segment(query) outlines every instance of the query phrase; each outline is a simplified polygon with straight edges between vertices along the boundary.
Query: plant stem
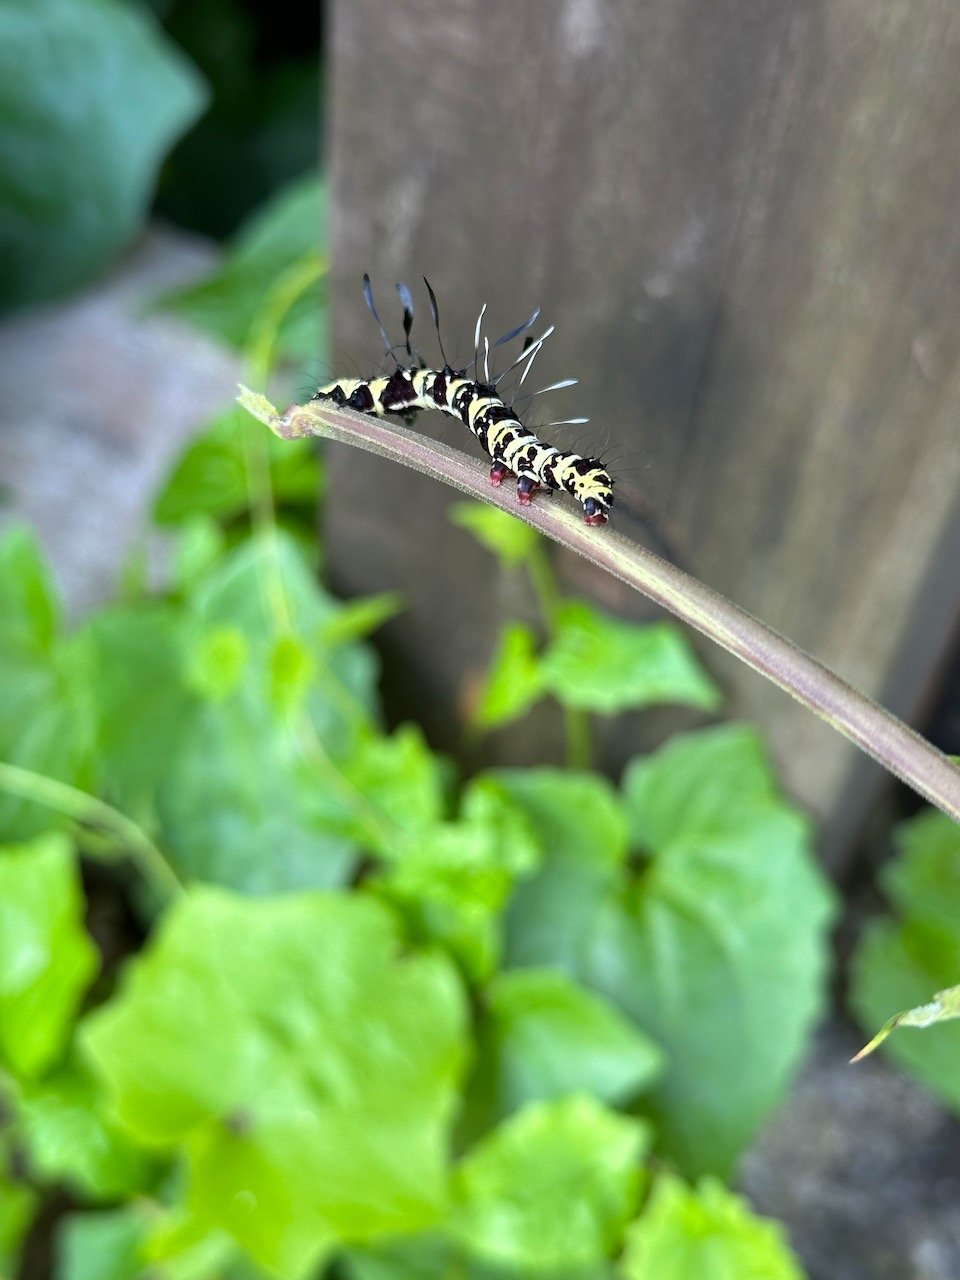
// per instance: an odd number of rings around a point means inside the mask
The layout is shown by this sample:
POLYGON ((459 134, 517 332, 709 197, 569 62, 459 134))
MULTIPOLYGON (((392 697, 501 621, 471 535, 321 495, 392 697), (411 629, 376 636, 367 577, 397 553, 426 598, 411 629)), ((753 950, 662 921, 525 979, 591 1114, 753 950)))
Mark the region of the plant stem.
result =
POLYGON ((140 826, 113 807, 81 790, 62 782, 5 762, 0 762, 0 790, 60 812, 81 823, 106 828, 139 864, 142 872, 168 900, 176 896, 183 890, 183 885, 166 857, 140 826))
POLYGON ((716 592, 664 560, 613 531, 587 527, 575 513, 558 505, 517 507, 508 493, 487 486, 481 468, 468 455, 381 420, 337 409, 325 401, 292 406, 280 415, 265 398, 242 387, 238 402, 282 439, 325 436, 414 468, 451 485, 475 499, 500 507, 660 604, 794 697, 955 821, 960 822, 960 768, 891 713, 844 681, 807 653, 716 592))

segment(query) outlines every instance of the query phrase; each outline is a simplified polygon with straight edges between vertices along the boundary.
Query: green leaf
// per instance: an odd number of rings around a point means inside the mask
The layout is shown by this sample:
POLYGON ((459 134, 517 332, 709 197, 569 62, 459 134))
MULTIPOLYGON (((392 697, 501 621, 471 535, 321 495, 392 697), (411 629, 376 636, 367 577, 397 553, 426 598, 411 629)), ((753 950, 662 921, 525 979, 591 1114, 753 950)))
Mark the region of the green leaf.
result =
POLYGON ((640 1162, 648 1140, 643 1123, 615 1114, 585 1095, 531 1105, 504 1123, 465 1157, 455 1174, 455 1208, 450 1230, 480 1259, 503 1266, 530 1269, 563 1269, 599 1263, 618 1247, 626 1223, 635 1211, 640 1189, 640 1162))
POLYGON ((324 644, 331 646, 363 638, 377 630, 403 611, 402 596, 396 592, 387 592, 343 603, 339 612, 326 622, 321 631, 321 639, 324 644))
POLYGON ((185 520, 181 527, 173 558, 172 573, 176 588, 187 595, 196 588, 200 581, 223 556, 226 549, 226 536, 213 518, 205 516, 193 516, 185 520))
POLYGON ((627 883, 600 908, 583 978, 610 997, 666 1050, 669 1066, 648 1097, 662 1149, 687 1171, 727 1173, 762 1119, 783 1095, 823 1004, 827 957, 826 932, 832 916, 832 894, 813 857, 806 823, 774 794, 772 779, 755 733, 735 726, 675 738, 652 756, 628 768, 624 788, 634 831, 651 857, 647 869, 635 883, 627 883))
POLYGON ((199 114, 206 97, 201 78, 142 8, 112 0, 8 0, 0 12, 0 119, 4 123, 0 151, 0 270, 6 306, 46 299, 94 278, 138 230, 150 200, 161 160, 174 141, 199 114))
POLYGON ((860 1061, 874 1051, 895 1030, 899 1027, 925 1028, 945 1022, 960 1019, 960 986, 955 986, 936 993, 930 1002, 895 1014, 887 1020, 881 1029, 866 1046, 857 1053, 851 1062, 860 1061))
POLYGON ((375 733, 362 737, 353 756, 344 763, 344 776, 360 800, 352 808, 352 831, 375 851, 388 860, 400 858, 406 849, 405 839, 433 826, 441 820, 444 810, 444 777, 440 761, 430 752, 419 726, 410 724, 401 726, 390 738, 375 733))
POLYGON ((148 1227, 147 1215, 139 1205, 133 1204, 108 1212, 69 1214, 59 1221, 56 1232, 57 1260, 54 1280, 141 1280, 144 1275, 142 1246, 148 1227))
POLYGON ((38 1196, 32 1188, 11 1180, 0 1169, 0 1275, 7 1277, 19 1274, 18 1264, 20 1248, 32 1222, 38 1206, 38 1196))
POLYGON ((83 906, 80 885, 69 840, 59 834, 49 834, 24 845, 0 847, 0 1060, 16 1075, 29 1078, 40 1073, 58 1058, 68 1038, 79 1003, 98 967, 97 952, 82 926, 83 906))
POLYGON ((496 555, 505 568, 512 569, 522 564, 535 554, 540 544, 540 535, 530 526, 497 508, 479 502, 459 502, 452 505, 449 516, 455 524, 471 533, 481 545, 496 555))
MULTIPOLYGON (((266 297, 283 272, 306 254, 316 251, 322 241, 326 210, 325 190, 318 178, 312 174, 288 185, 243 225, 231 243, 223 264, 208 281, 167 296, 163 304, 233 347, 243 348, 266 297)), ((320 285, 305 291, 290 308, 281 325, 277 348, 288 358, 300 361, 314 361, 325 352, 324 309, 320 285)))
POLYGON ((447 1139, 464 1055, 466 1009, 455 971, 440 955, 403 954, 394 921, 382 906, 363 897, 308 892, 254 902, 208 888, 190 891, 171 910, 146 950, 131 965, 119 995, 87 1021, 80 1040, 110 1092, 117 1118, 138 1140, 171 1150, 185 1144, 190 1166, 189 1211, 198 1223, 228 1231, 259 1263, 292 1280, 336 1243, 359 1243, 388 1231, 411 1232, 428 1227, 442 1213, 445 1197, 447 1139))
POLYGON ((519 718, 543 695, 545 686, 542 678, 536 639, 530 629, 520 623, 509 623, 501 629, 498 651, 493 659, 477 703, 472 713, 472 721, 481 728, 493 728, 519 718))
POLYGON ((554 1099, 582 1091, 611 1104, 624 1104, 652 1081, 661 1069, 663 1059, 653 1043, 604 1001, 555 971, 528 969, 496 974, 485 993, 476 1058, 471 1083, 471 1105, 484 1128, 528 1102, 554 1099))
MULTIPOLYGON (((248 480, 248 436, 252 428, 249 415, 234 407, 219 415, 205 432, 192 442, 180 458, 154 504, 153 518, 164 526, 179 526, 205 516, 227 522, 247 511, 251 501, 248 480)), ((310 440, 281 441, 266 432, 263 437, 267 454, 270 489, 277 504, 316 504, 321 493, 322 470, 316 449, 310 440)))
POLYGON ((156 1175, 156 1161, 134 1145, 103 1113, 98 1089, 90 1075, 72 1062, 36 1083, 26 1087, 16 1104, 17 1133, 24 1146, 33 1178, 49 1184, 64 1183, 79 1197, 100 1201, 127 1196, 145 1190, 156 1175))
MULTIPOLYGON (((927 812, 900 827, 897 834, 900 856, 885 869, 882 877, 887 893, 897 908, 896 917, 878 919, 867 928, 853 961, 851 1001, 861 1025, 870 1032, 895 1017, 909 1025, 923 1025, 933 991, 950 998, 949 989, 960 976, 960 827, 939 813, 927 812), (904 1017, 900 1010, 917 1010, 917 1019, 904 1017)), ((893 1036, 884 1047, 888 1054, 956 1109, 960 1109, 960 1023, 941 1021, 934 1016, 937 1023, 919 1035, 908 1034, 893 1036)))
MULTIPOLYGON (((79 650, 59 637, 59 608, 50 578, 32 531, 15 526, 0 538, 0 700, 0 760, 73 785, 81 780, 88 764, 92 729, 89 702, 79 650)), ((27 839, 65 821, 47 806, 0 791, 0 836, 8 840, 27 839)))
POLYGON ((748 1280, 804 1280, 804 1274, 790 1250, 779 1225, 754 1215, 742 1200, 713 1179, 704 1179, 695 1190, 673 1177, 661 1175, 639 1220, 630 1228, 621 1268, 623 1280, 748 1280))
POLYGON ((329 887, 344 883, 359 849, 344 833, 344 778, 335 761, 349 757, 375 713, 375 661, 369 649, 356 643, 328 651, 318 639, 327 621, 338 612, 338 604, 322 591, 288 537, 259 537, 242 544, 202 580, 189 603, 191 617, 185 627, 187 648, 202 656, 211 636, 229 634, 242 637, 247 658, 240 681, 232 680, 225 696, 199 703, 186 725, 184 741, 175 757, 165 762, 157 800, 164 845, 182 874, 260 893, 298 887, 329 887), (279 642, 300 656, 295 717, 277 685, 279 642))
POLYGON ((148 604, 139 606, 107 609, 95 614, 78 635, 77 644, 87 645, 87 684, 95 720, 94 767, 98 794, 133 816, 152 818, 157 780, 162 773, 161 762, 174 758, 183 745, 188 718, 194 703, 183 674, 183 657, 179 618, 170 607, 148 604))
POLYGON ((496 784, 480 779, 465 790, 460 819, 422 830, 398 847, 401 852, 375 884, 386 896, 403 907, 416 936, 443 942, 473 979, 487 978, 498 960, 500 948, 500 919, 505 902, 515 882, 534 871, 540 856, 539 843, 526 818, 496 784))
POLYGON ((541 677, 544 684, 564 705, 609 714, 659 703, 679 703, 710 711, 717 710, 721 702, 719 691, 702 670, 682 632, 670 623, 639 625, 616 620, 582 602, 570 602, 561 609, 556 635, 541 659, 541 677))
POLYGON ((627 826, 624 808, 609 782, 595 774, 545 769, 495 771, 492 776, 525 812, 542 841, 545 857, 537 874, 517 886, 506 920, 507 957, 510 965, 549 965, 572 976, 583 971, 600 905, 616 885, 627 854, 627 826))

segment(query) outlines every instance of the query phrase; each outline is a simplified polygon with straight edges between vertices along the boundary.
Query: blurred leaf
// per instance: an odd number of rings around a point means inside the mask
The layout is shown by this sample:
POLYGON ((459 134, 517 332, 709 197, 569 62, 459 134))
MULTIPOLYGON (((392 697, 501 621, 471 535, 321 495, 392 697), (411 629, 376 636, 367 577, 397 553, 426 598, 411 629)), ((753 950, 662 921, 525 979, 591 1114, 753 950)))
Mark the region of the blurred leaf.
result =
POLYGON ((182 746, 193 699, 185 683, 179 619, 172 608, 150 603, 138 606, 106 609, 94 615, 80 632, 76 643, 88 646, 87 685, 96 726, 94 754, 98 793, 137 818, 152 819, 156 785, 165 761, 175 756, 182 746))
POLYGON ((391 620, 403 610, 402 596, 397 592, 388 592, 345 602, 336 615, 332 616, 323 626, 320 633, 322 642, 329 646, 364 638, 391 620))
POLYGON ((88 1074, 72 1062, 24 1090, 16 1106, 18 1135, 25 1147, 32 1177, 46 1184, 65 1183, 78 1197, 100 1201, 128 1196, 144 1190, 156 1174, 155 1161, 135 1145, 103 1115, 98 1089, 88 1074))
POLYGON ((65 1047, 80 1000, 98 968, 97 952, 83 927, 83 900, 70 842, 60 834, 48 834, 25 845, 0 847, 0 1058, 15 1075, 31 1078, 52 1064, 65 1047))
POLYGON ((470 1092, 475 1125, 486 1127, 528 1102, 555 1099, 582 1091, 610 1104, 625 1104, 661 1072, 661 1055, 654 1044, 604 1001, 555 971, 526 969, 496 974, 485 992, 470 1092))
POLYGON ((206 96, 200 76, 140 7, 112 0, 8 0, 0 11, 0 120, 3 124, 0 152, 0 273, 6 306, 45 299, 93 279, 138 230, 150 200, 160 162, 175 139, 198 117, 206 96))
POLYGON ((140 1204, 134 1203, 112 1211, 87 1213, 71 1213, 59 1219, 56 1228, 56 1265, 53 1280, 144 1280, 142 1245, 148 1230, 148 1211, 140 1204))
POLYGON ((955 986, 936 993, 930 1002, 893 1015, 867 1045, 857 1053, 851 1061, 856 1062, 871 1054, 897 1027, 904 1027, 920 1029, 960 1018, 960 986, 955 986))
POLYGON ((399 858, 406 847, 403 838, 415 835, 439 822, 444 812, 443 775, 439 760, 430 752, 419 726, 409 724, 399 727, 391 737, 372 734, 361 737, 354 755, 344 762, 344 776, 358 796, 360 802, 353 807, 353 831, 385 859, 399 858))
POLYGON ((643 1123, 614 1113, 587 1096, 575 1096, 557 1101, 532 1104, 504 1123, 465 1157, 455 1174, 456 1207, 450 1228, 478 1258, 503 1266, 547 1270, 585 1266, 602 1260, 618 1248, 624 1227, 636 1209, 641 1179, 640 1161, 648 1141, 643 1123))
MULTIPOLYGON (((316 251, 322 242, 326 211, 326 193, 319 179, 313 174, 289 184, 246 222, 234 238, 219 271, 207 281, 167 296, 163 305, 232 346, 243 349, 268 294, 285 271, 306 254, 316 251)), ((322 288, 319 284, 303 293, 283 319, 277 349, 287 358, 302 362, 315 361, 326 350, 322 288)))
POLYGON ((181 525, 173 559, 172 571, 175 585, 180 592, 188 593, 195 589, 202 578, 224 554, 226 547, 226 536, 213 518, 206 516, 197 516, 186 519, 181 525))
MULTIPOLYGON (((183 453, 154 503, 153 518, 161 525, 174 526, 192 522, 202 515, 227 521, 247 511, 250 505, 245 438, 251 430, 249 415, 232 407, 219 416, 183 453)), ((282 441, 265 432, 262 438, 267 454, 271 492, 277 504, 316 504, 321 494, 322 472, 319 457, 311 441, 282 441)))
MULTIPOLYGON (((80 651, 59 637, 59 607, 49 575, 32 531, 14 526, 0 537, 0 704, 0 760, 74 785, 81 781, 89 762, 92 723, 80 651)), ((0 839, 26 839, 65 822, 62 816, 43 805, 0 791, 0 839)))
POLYGON ((441 955, 401 955, 395 923, 385 909, 369 899, 311 892, 252 902, 209 888, 190 891, 169 913, 146 951, 131 965, 119 996, 86 1020, 81 1041, 112 1095, 117 1117, 138 1139, 170 1150, 185 1142, 190 1163, 189 1208, 196 1221, 228 1231, 263 1265, 292 1280, 337 1242, 362 1242, 386 1231, 414 1231, 429 1226, 442 1211, 445 1196, 446 1144, 464 1052, 466 1008, 456 975, 441 955))
MULTIPOLYGON (((881 874, 885 890, 896 908, 896 916, 875 920, 866 930, 853 962, 851 1001, 861 1025, 870 1032, 906 1010, 916 1010, 920 1020, 926 1015, 932 991, 948 996, 960 973, 960 827, 943 815, 929 811, 902 825, 897 832, 898 856, 881 874)), ((960 1108, 960 1023, 943 1021, 929 1027, 922 1035, 897 1035, 886 1042, 885 1051, 956 1110, 960 1108)))
POLYGON ((20 1248, 32 1222, 38 1206, 38 1196, 33 1189, 11 1180, 0 1169, 0 1276, 6 1277, 20 1274, 18 1264, 20 1248))
POLYGON ((400 852, 376 884, 389 898, 403 907, 416 935, 444 943, 473 979, 487 978, 500 957, 500 913, 515 882, 533 872, 540 857, 539 844, 523 814, 494 783, 477 779, 465 791, 459 820, 423 829, 397 847, 400 852))
POLYGON ((222 702, 237 692, 249 666, 249 647, 245 636, 240 627, 225 625, 212 627, 196 636, 191 647, 186 675, 189 686, 199 696, 213 702, 222 702))
POLYGON ((183 742, 175 757, 164 762, 158 802, 164 844, 181 874, 257 893, 297 887, 330 887, 344 883, 359 849, 343 832, 344 781, 335 761, 348 759, 375 714, 375 664, 372 652, 357 643, 326 651, 318 639, 339 605, 320 588, 288 537, 257 537, 242 544, 202 579, 188 604, 189 618, 185 626, 187 651, 203 657, 212 636, 242 636, 247 655, 242 678, 217 699, 200 702, 186 723, 183 742), (277 707, 276 658, 280 642, 312 666, 299 668, 304 683, 297 693, 298 716, 291 721, 289 706, 277 707))
POLYGON ((545 685, 537 652, 537 641, 530 629, 520 623, 508 623, 501 630, 498 650, 493 659, 472 717, 474 723, 483 728, 493 728, 516 719, 526 713, 545 691, 545 685))
POLYGON ((480 502, 459 502, 452 505, 449 516, 454 523, 472 534, 480 544, 497 556, 503 566, 508 569, 514 568, 525 562, 539 547, 540 535, 530 526, 499 509, 480 502))
POLYGON ((491 775, 528 816, 543 845, 545 858, 535 875, 517 886, 505 921, 509 965, 547 965, 573 976, 583 971, 601 903, 618 883, 627 852, 626 815, 619 798, 608 781, 594 774, 545 768, 532 770, 500 770, 491 775))
POLYGON ((515 896, 509 930, 511 962, 563 968, 611 1000, 664 1050, 667 1070, 644 1097, 643 1108, 656 1122, 659 1147, 687 1172, 728 1171, 761 1120, 782 1095, 822 1003, 832 896, 812 857, 805 823, 778 798, 760 746, 753 732, 736 726, 673 738, 662 750, 627 769, 624 791, 633 839, 648 857, 638 877, 608 859, 607 841, 580 836, 579 856, 546 857, 542 872, 515 896))
POLYGON ((804 1276, 786 1241, 780 1225, 754 1215, 741 1198, 728 1191, 714 1179, 704 1179, 696 1190, 687 1187, 678 1179, 664 1175, 658 1178, 652 1196, 637 1222, 630 1228, 620 1273, 624 1280, 779 1280, 803 1280, 804 1276))
POLYGON ((658 703, 680 703, 713 712, 721 705, 720 693, 701 668, 682 632, 671 623, 639 625, 616 620, 581 602, 570 602, 560 610, 557 633, 541 660, 541 677, 545 686, 565 705, 608 714, 658 703))
POLYGON ((669 1067, 644 1104, 657 1123, 660 1147, 686 1171, 727 1173, 762 1119, 781 1098, 823 1005, 827 958, 826 932, 833 913, 833 896, 811 853, 807 823, 778 797, 757 734, 738 725, 673 738, 664 748, 627 768, 624 789, 635 836, 652 857, 646 872, 601 906, 585 980, 608 995, 666 1050, 669 1067))

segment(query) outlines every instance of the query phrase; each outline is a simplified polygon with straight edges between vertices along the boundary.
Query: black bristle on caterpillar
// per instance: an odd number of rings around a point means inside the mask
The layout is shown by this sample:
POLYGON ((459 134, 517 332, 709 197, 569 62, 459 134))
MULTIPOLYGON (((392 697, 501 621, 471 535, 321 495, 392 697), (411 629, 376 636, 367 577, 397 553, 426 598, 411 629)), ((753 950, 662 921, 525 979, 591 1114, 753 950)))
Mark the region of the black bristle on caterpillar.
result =
MULTIPOLYGON (((525 367, 518 381, 522 384, 552 327, 536 340, 528 336, 519 357, 498 378, 491 380, 489 369, 490 343, 483 339, 483 381, 479 376, 483 307, 476 328, 472 378, 468 368, 454 369, 445 355, 440 334, 438 306, 433 289, 424 277, 443 364, 440 370, 429 368, 410 343, 414 314, 412 295, 405 284, 396 285, 402 305, 404 342, 399 346, 411 363, 402 364, 381 322, 374 301, 368 274, 363 276, 363 295, 395 367, 391 374, 368 379, 342 378, 320 387, 312 397, 378 417, 396 414, 410 423, 418 411, 435 409, 458 419, 471 431, 491 459, 490 482, 495 485, 516 476, 518 502, 528 505, 538 491, 566 490, 581 504, 586 524, 596 526, 606 523, 613 500, 613 482, 602 462, 543 443, 501 398, 496 388, 505 375, 522 363, 525 367)), ((504 345, 527 333, 539 316, 539 307, 529 319, 497 340, 492 348, 504 345)), ((572 379, 542 389, 547 391, 573 385, 572 379)))

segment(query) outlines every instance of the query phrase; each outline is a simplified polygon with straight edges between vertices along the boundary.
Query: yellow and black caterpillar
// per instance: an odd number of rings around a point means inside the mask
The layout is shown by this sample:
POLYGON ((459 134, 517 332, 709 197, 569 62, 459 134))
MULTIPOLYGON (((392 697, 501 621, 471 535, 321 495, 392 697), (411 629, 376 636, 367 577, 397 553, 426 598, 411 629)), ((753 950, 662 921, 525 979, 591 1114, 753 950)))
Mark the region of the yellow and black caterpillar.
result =
MULTIPOLYGON (((374 305, 369 276, 363 276, 364 297, 382 335, 388 354, 398 366, 391 374, 368 379, 342 378, 320 387, 312 397, 378 417, 395 414, 411 420, 418 411, 436 409, 460 420, 474 435, 492 460, 490 482, 497 485, 515 475, 519 503, 528 504, 538 490, 565 490, 580 502, 587 525, 604 525, 613 501, 613 481, 601 461, 543 443, 500 396, 496 387, 505 375, 491 381, 489 371, 489 342, 484 339, 484 381, 478 379, 480 336, 485 307, 477 321, 472 379, 467 368, 454 369, 447 360, 439 336, 438 308, 432 287, 426 283, 444 366, 439 370, 429 368, 409 344, 414 312, 410 292, 405 285, 397 285, 403 305, 404 346, 410 363, 404 366, 396 357, 374 305)), ((526 347, 507 372, 526 361, 520 384, 552 328, 526 347)), ((530 329, 539 314, 539 307, 527 321, 492 344, 498 347, 517 338, 530 329)), ((573 385, 571 379, 543 389, 547 391, 573 385)))

